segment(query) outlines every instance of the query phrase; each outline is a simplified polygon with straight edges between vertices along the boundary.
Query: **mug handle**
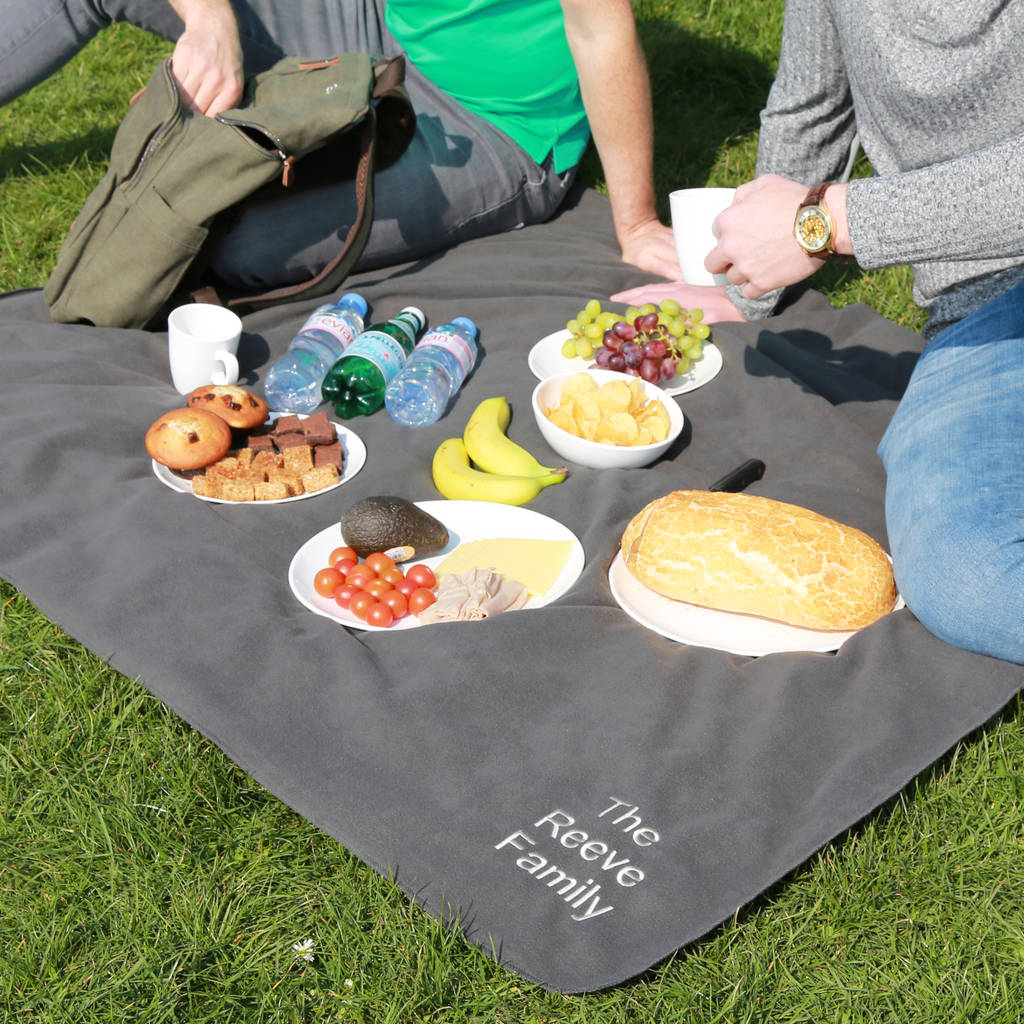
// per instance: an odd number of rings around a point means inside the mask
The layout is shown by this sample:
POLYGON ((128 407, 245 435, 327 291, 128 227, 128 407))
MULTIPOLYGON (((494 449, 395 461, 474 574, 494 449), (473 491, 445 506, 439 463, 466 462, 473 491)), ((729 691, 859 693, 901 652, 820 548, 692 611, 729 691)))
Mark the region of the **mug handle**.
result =
POLYGON ((219 353, 217 357, 223 368, 213 374, 211 383, 218 385, 226 385, 238 383, 239 375, 239 365, 236 356, 232 353, 226 350, 219 353))

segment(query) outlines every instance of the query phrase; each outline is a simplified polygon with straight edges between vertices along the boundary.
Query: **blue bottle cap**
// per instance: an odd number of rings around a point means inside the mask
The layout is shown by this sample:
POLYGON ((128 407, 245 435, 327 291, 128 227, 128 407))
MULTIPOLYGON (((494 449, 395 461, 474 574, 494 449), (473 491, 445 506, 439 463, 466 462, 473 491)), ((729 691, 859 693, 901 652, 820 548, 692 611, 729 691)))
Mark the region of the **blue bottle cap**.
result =
POLYGON ((476 338, 478 330, 474 322, 466 317, 460 316, 455 318, 450 322, 454 325, 462 328, 468 332, 474 338, 476 338))
POLYGON ((368 305, 365 299, 357 293, 346 293, 341 296, 340 302, 347 302, 357 310, 360 316, 365 316, 368 309, 368 305))

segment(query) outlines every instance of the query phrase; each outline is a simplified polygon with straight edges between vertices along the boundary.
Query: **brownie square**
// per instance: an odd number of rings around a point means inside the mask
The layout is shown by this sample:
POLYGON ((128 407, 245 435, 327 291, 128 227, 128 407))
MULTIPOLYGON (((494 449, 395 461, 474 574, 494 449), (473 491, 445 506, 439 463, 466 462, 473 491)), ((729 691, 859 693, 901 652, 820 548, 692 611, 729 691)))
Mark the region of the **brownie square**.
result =
POLYGON ((273 439, 267 434, 260 434, 250 433, 247 442, 248 447, 256 451, 267 451, 271 452, 275 451, 273 439))
POLYGON ((309 416, 302 421, 303 431, 308 442, 312 445, 325 445, 334 442, 337 438, 335 427, 328 419, 325 411, 321 410, 309 416))
POLYGON ((294 433, 302 434, 302 421, 298 415, 291 414, 279 417, 274 425, 272 433, 275 438, 294 433))
POLYGON ((279 451, 283 452, 288 449, 303 446, 308 446, 308 442, 304 434, 300 433, 286 433, 275 437, 274 440, 279 451))
POLYGON ((318 467, 328 465, 336 466, 341 471, 344 461, 344 451, 340 442, 337 441, 332 444, 326 445, 322 445, 315 447, 313 451, 314 461, 314 466, 318 467))

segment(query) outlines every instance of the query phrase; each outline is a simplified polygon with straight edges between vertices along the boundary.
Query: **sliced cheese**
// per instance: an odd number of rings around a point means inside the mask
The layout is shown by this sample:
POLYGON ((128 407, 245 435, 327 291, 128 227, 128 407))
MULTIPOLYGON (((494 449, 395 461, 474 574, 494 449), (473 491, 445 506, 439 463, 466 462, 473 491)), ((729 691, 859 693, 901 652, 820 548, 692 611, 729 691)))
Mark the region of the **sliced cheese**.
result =
POLYGON ((523 538, 489 538, 464 542, 434 569, 438 579, 446 575, 460 575, 472 569, 492 569, 504 577, 521 582, 532 596, 539 597, 547 593, 563 571, 573 548, 572 540, 547 540, 523 538))

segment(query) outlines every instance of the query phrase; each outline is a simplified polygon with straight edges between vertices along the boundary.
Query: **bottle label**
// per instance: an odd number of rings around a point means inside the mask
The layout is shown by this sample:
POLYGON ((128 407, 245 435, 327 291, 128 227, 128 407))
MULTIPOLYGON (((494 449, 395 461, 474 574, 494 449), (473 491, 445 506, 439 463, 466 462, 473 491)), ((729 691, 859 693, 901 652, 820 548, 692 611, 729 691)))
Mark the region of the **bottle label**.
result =
POLYGON ((429 332, 421 340, 417 347, 435 346, 449 352, 454 356, 462 371, 464 377, 468 375, 474 363, 474 352, 467 340, 459 335, 439 332, 429 332))
POLYGON ((355 335, 351 325, 341 316, 335 313, 315 311, 309 318, 303 327, 303 331, 310 330, 319 330, 328 333, 338 341, 343 349, 350 345, 355 335))
POLYGON ((364 331, 348 348, 343 358, 361 356, 379 369, 386 385, 398 374, 406 360, 405 351, 397 340, 380 331, 364 331))

